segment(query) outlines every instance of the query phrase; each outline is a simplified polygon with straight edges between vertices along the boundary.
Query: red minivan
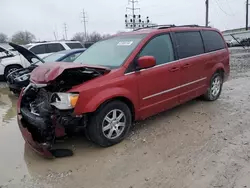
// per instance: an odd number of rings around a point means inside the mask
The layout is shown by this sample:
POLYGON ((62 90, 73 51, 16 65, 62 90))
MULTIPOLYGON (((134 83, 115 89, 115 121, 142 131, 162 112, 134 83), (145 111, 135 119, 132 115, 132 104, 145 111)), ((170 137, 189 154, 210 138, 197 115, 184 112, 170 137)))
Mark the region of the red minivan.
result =
POLYGON ((221 33, 217 30, 212 28, 193 25, 187 26, 177 26, 172 25, 141 29, 131 32, 120 33, 93 45, 77 58, 74 63, 48 63, 40 66, 31 73, 31 84, 23 89, 20 95, 18 103, 18 123, 24 138, 34 150, 43 155, 49 157, 58 156, 54 144, 57 139, 73 133, 81 127, 85 130, 87 138, 100 146, 107 147, 121 142, 127 135, 131 126, 134 121, 141 120, 201 96, 208 101, 214 101, 218 99, 221 93, 223 84, 227 79, 230 71, 229 62, 229 51, 221 33))

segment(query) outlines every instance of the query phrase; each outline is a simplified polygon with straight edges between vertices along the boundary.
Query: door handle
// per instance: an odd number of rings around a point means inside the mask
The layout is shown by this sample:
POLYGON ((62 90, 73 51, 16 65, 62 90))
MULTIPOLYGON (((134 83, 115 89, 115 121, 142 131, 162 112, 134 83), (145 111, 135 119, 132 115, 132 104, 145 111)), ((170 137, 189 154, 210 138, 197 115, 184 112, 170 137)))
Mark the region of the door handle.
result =
POLYGON ((192 65, 188 63, 184 65, 183 64, 182 68, 187 68, 191 66, 192 65))
POLYGON ((177 67, 174 67, 168 70, 171 72, 175 72, 179 70, 181 68, 177 67))

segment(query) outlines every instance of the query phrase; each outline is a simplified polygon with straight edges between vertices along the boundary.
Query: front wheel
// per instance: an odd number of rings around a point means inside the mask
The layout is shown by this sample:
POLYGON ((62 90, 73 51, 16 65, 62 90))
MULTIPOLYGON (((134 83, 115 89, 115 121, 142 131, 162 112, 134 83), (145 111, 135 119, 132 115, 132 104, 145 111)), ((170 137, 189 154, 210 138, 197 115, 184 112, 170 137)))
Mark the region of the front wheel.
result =
POLYGON ((101 107, 90 117, 90 123, 87 127, 88 135, 90 139, 91 140, 95 143, 103 147, 108 147, 116 144, 122 141, 126 136, 129 131, 130 128, 132 123, 132 117, 131 112, 127 105, 125 103, 118 101, 112 101, 101 107))
POLYGON ((7 79, 7 76, 11 73, 21 68, 23 68, 19 65, 11 65, 7 67, 6 66, 4 73, 4 78, 7 79))
POLYGON ((217 100, 220 96, 222 90, 223 82, 223 78, 221 74, 219 73, 215 73, 212 77, 210 83, 210 85, 205 95, 204 96, 205 99, 209 101, 213 101, 217 100))

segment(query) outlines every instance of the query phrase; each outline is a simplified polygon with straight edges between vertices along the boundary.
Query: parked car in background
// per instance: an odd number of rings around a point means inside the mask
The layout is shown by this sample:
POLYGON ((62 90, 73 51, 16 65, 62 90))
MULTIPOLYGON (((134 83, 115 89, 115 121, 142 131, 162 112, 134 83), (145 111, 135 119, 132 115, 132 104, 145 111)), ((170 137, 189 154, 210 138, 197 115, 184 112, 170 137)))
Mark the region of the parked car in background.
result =
POLYGON ((2 59, 7 58, 14 57, 15 55, 9 50, 5 48, 0 45, 0 63, 2 59))
MULTIPOLYGON (((33 43, 25 45, 23 46, 41 58, 45 57, 53 53, 65 50, 80 48, 84 48, 84 47, 80 42, 74 41, 55 41, 51 42, 47 42, 33 43)), ((13 57, 9 58, 6 58, 0 62, 0 76, 6 79, 7 75, 12 72, 18 69, 23 68, 30 66, 30 62, 25 58, 22 55, 18 54, 13 57)))
POLYGON ((109 38, 96 43, 77 58, 73 64, 60 62, 41 65, 31 73, 31 82, 21 93, 17 104, 18 123, 24 139, 39 153, 47 157, 58 156, 57 150, 52 149, 56 139, 73 132, 80 127, 84 129, 88 138, 95 143, 103 147, 107 147, 119 143, 127 136, 133 121, 144 119, 200 96, 209 101, 214 101, 219 98, 222 90, 223 84, 227 79, 230 71, 229 60, 229 51, 223 36, 218 30, 209 27, 168 25, 142 29, 131 32, 118 34, 109 38))
POLYGON ((42 58, 39 57, 30 51, 21 46, 11 43, 10 44, 11 46, 30 62, 30 66, 28 67, 19 69, 10 73, 7 77, 7 83, 10 89, 13 93, 19 93, 23 87, 26 87, 29 83, 30 73, 38 66, 44 63, 59 62, 72 62, 80 55, 86 50, 85 48, 66 50, 54 53, 46 57, 42 58))
MULTIPOLYGON (((14 55, 17 55, 19 53, 7 43, 0 43, 0 49, 3 49, 10 52, 14 55)), ((0 54, 0 58, 3 57, 1 56, 5 54, 0 54)))

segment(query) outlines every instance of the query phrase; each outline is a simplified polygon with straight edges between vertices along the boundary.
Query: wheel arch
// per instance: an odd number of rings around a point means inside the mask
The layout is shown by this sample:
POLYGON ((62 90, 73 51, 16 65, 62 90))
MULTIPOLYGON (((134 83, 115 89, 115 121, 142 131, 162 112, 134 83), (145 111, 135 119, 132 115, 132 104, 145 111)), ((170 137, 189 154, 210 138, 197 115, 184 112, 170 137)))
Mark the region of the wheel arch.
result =
POLYGON ((132 121, 136 120, 135 119, 135 107, 133 103, 129 98, 122 96, 117 96, 112 98, 111 98, 107 100, 100 104, 97 108, 97 110, 104 106, 108 103, 114 101, 118 101, 122 102, 128 106, 131 112, 132 117, 132 121))
POLYGON ((225 74, 225 70, 223 68, 220 68, 216 69, 215 73, 217 73, 221 74, 223 79, 224 79, 225 74))
POLYGON ((213 67, 211 77, 210 75, 209 81, 215 73, 219 73, 222 74, 223 80, 225 76, 225 68, 223 64, 222 63, 218 63, 217 65, 213 67))
POLYGON ((15 66, 21 68, 19 69, 23 68, 23 66, 19 64, 11 64, 4 67, 4 73, 3 71, 4 77, 4 79, 6 79, 8 75, 9 74, 6 74, 9 67, 11 67, 15 66))
POLYGON ((23 66, 19 64, 15 63, 17 64, 10 64, 4 67, 4 74, 6 70, 6 69, 10 67, 15 66, 22 68, 23 68, 23 66))
POLYGON ((133 121, 137 119, 137 110, 139 106, 139 102, 136 95, 132 92, 129 90, 122 88, 117 88, 119 87, 115 88, 109 88, 95 94, 94 96, 90 94, 88 97, 88 94, 87 93, 81 94, 76 105, 74 112, 78 115, 92 113, 99 109, 101 107, 109 102, 116 100, 120 101, 126 104, 129 108, 133 117, 133 121))

